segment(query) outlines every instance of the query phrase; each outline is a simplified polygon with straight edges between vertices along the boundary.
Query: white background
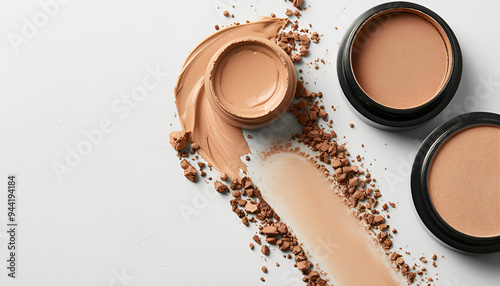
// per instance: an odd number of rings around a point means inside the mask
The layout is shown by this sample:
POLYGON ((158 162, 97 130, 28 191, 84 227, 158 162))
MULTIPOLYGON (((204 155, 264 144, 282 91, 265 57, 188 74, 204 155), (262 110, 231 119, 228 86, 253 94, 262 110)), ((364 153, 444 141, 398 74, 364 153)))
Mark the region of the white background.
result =
MULTIPOLYGON (((275 251, 266 262, 258 250, 251 251, 248 246, 255 230, 242 226, 237 216, 232 213, 226 196, 216 195, 204 181, 194 184, 184 179, 175 153, 168 143, 168 133, 180 128, 175 113, 173 86, 186 56, 197 43, 214 30, 214 25, 254 19, 272 13, 282 16, 291 5, 280 0, 241 1, 231 0, 166 1, 154 0, 130 1, 69 1, 44 17, 39 1, 1 0, 0 5, 0 175, 5 183, 7 174, 14 173, 18 175, 18 279, 7 278, 6 267, 6 184, 0 186, 0 285, 150 285, 260 285, 259 276, 265 276, 267 285, 300 285, 298 271, 275 251), (59 181, 53 169, 55 162, 64 163, 68 152, 86 140, 83 132, 96 129, 102 120, 110 120, 114 128, 78 162, 59 181), (139 86, 148 74, 148 67, 165 72, 155 88, 127 114, 113 111, 111 105, 139 86), (187 218, 181 214, 181 208, 190 208, 196 212, 187 218), (27 24, 24 19, 39 26, 22 35, 27 24), (224 18, 221 11, 226 9, 235 14, 235 19, 224 18), (11 43, 14 34, 25 39, 18 46, 11 43), (265 264, 270 272, 265 275, 259 270, 265 264), (279 269, 274 266, 276 260, 282 265, 279 269)), ((408 168, 420 141, 447 117, 468 111, 483 110, 500 113, 500 85, 483 88, 482 81, 500 81, 499 1, 419 1, 442 16, 456 33, 463 51, 464 70, 460 89, 446 111, 421 128, 403 133, 384 132, 367 126, 352 114, 343 100, 337 84, 335 65, 338 42, 348 26, 357 16, 382 1, 305 1, 312 6, 301 17, 302 26, 312 23, 313 29, 324 35, 319 45, 312 45, 308 61, 321 57, 328 62, 317 70, 304 67, 306 80, 317 85, 310 88, 314 91, 321 90, 325 96, 325 105, 338 107, 336 112, 329 111, 340 141, 346 141, 351 153, 365 156, 373 175, 379 179, 384 199, 398 202, 397 208, 391 211, 391 225, 397 227, 396 244, 415 256, 439 254, 438 268, 430 270, 432 278, 438 270, 438 285, 499 285, 500 254, 477 256, 456 253, 441 246, 428 235, 413 212, 408 187, 408 168)), ((252 142, 252 148, 259 148, 259 140, 252 142)))

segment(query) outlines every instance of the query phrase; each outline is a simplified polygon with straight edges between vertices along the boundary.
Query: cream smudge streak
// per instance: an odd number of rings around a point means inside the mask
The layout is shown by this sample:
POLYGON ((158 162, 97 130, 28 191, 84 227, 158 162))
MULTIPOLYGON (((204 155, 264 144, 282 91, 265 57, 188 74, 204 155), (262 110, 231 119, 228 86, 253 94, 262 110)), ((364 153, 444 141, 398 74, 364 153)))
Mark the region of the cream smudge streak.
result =
POLYGON ((250 23, 228 27, 212 34, 200 43, 189 55, 178 78, 174 91, 179 118, 184 131, 190 131, 189 142, 195 142, 201 147, 198 151, 201 156, 218 170, 227 174, 233 178, 239 177, 239 170, 246 171, 246 164, 241 161, 240 157, 250 151, 241 129, 233 126, 223 120, 213 109, 208 101, 205 89, 205 74, 210 61, 214 54, 222 47, 229 42, 242 37, 258 37, 275 41, 278 31, 286 26, 287 19, 266 17, 250 23))

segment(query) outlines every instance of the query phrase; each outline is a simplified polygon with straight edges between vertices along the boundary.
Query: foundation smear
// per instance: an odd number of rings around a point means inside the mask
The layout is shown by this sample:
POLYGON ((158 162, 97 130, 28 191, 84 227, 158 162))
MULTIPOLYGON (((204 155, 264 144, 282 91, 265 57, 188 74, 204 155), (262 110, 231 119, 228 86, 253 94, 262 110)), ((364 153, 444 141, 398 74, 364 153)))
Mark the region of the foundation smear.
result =
POLYGON ((227 174, 232 178, 239 178, 239 170, 246 171, 246 164, 241 161, 240 156, 251 152, 240 128, 234 127, 222 119, 209 103, 205 89, 205 73, 211 59, 222 46, 241 37, 255 37, 275 41, 279 30, 285 27, 287 20, 279 18, 271 18, 267 17, 250 23, 232 26, 216 32, 212 34, 200 43, 189 55, 178 78, 174 91, 175 91, 176 104, 181 124, 184 131, 189 132, 189 142, 196 142, 199 147, 198 152, 204 159, 212 164, 219 171, 227 174))
POLYGON ((323 267, 335 280, 335 285, 407 285, 406 281, 402 281, 385 258, 382 250, 368 234, 360 223, 349 210, 339 196, 334 191, 335 186, 317 169, 314 163, 300 154, 289 152, 273 154, 265 158, 262 169, 254 171, 269 184, 266 189, 262 191, 267 200, 272 203, 273 207, 288 224, 293 226, 294 233, 310 248, 312 256, 320 260, 323 267))
POLYGON ((500 127, 488 125, 479 125, 458 132, 444 142, 434 157, 429 170, 428 181, 429 194, 434 207, 443 220, 456 230, 468 235, 479 237, 490 237, 500 235, 500 127))
POLYGON ((425 14, 407 9, 400 9, 402 12, 392 12, 374 17, 363 26, 356 36, 351 51, 351 60, 352 70, 359 86, 374 101, 389 108, 400 109, 411 109, 425 104, 433 99, 446 84, 451 70, 451 50, 448 38, 445 33, 434 20, 425 14))

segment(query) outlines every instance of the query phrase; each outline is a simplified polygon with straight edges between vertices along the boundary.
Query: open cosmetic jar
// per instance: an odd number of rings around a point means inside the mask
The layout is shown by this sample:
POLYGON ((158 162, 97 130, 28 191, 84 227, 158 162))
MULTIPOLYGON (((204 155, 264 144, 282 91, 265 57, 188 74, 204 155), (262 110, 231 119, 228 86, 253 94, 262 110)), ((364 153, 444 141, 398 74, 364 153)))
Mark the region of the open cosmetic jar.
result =
POLYGON ((250 129, 261 128, 271 124, 283 114, 289 107, 294 97, 296 88, 296 74, 294 66, 289 56, 277 45, 269 40, 253 37, 245 37, 230 42, 221 48, 212 58, 206 72, 205 83, 208 99, 212 107, 222 118, 233 126, 250 129))
POLYGON ((337 60, 337 69, 339 82, 345 97, 355 113, 368 123, 382 129, 409 129, 425 123, 443 110, 452 99, 459 85, 462 72, 462 58, 459 44, 452 30, 442 18, 432 11, 422 6, 407 2, 391 2, 380 5, 368 10, 356 19, 345 35, 340 45, 337 60))
POLYGON ((457 250, 473 253, 486 253, 500 251, 500 115, 492 113, 477 112, 460 115, 443 124, 434 130, 423 142, 417 154, 411 173, 411 190, 413 202, 418 215, 431 234, 446 245, 457 250))

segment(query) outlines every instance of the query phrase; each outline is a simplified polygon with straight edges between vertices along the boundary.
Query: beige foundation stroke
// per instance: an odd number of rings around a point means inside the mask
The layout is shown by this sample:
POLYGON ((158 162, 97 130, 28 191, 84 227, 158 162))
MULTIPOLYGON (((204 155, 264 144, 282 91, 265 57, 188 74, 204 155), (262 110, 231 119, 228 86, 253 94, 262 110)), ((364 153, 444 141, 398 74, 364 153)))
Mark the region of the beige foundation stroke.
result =
POLYGON ((201 148, 197 151, 204 159, 212 164, 219 171, 227 174, 233 178, 239 177, 239 170, 246 170, 246 164, 241 161, 240 156, 251 152, 240 128, 234 127, 223 120, 213 109, 208 101, 205 89, 205 72, 212 57, 222 47, 229 42, 242 37, 258 37, 275 41, 278 31, 286 26, 287 19, 265 17, 256 21, 240 25, 235 25, 213 33, 200 43, 189 55, 178 78, 175 89, 176 104, 181 124, 184 131, 190 131, 189 142, 196 142, 201 148))
POLYGON ((335 185, 331 183, 311 161, 300 154, 289 152, 283 152, 270 155, 264 159, 263 164, 255 173, 266 185, 262 192, 282 218, 292 226, 294 232, 304 244, 312 256, 320 260, 322 266, 335 281, 334 285, 342 286, 361 285, 394 286, 408 284, 392 267, 385 257, 381 248, 366 232, 358 219, 352 214, 339 196, 334 191, 335 185))

